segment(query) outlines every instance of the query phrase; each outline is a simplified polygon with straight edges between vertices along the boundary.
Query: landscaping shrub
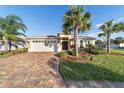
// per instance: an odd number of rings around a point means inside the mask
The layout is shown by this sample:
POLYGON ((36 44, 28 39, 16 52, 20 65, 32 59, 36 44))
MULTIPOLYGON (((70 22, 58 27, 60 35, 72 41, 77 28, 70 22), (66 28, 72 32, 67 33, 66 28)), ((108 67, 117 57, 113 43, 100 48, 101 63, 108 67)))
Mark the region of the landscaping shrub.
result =
POLYGON ((67 58, 68 54, 67 52, 59 52, 59 54, 58 52, 56 56, 60 57, 61 58, 67 58))
POLYGON ((87 53, 85 51, 85 48, 81 48, 80 50, 79 48, 79 54, 83 53, 87 53))
POLYGON ((97 48, 95 48, 91 50, 91 53, 94 54, 99 54, 100 52, 101 51, 97 48))
POLYGON ((3 51, 1 54, 0 52, 0 55, 4 55, 3 51))
POLYGON ((14 50, 5 52, 5 51, 0 52, 0 58, 5 57, 11 56, 17 54, 27 52, 27 48, 22 48, 20 49, 14 50))
POLYGON ((69 55, 73 55, 74 56, 75 55, 75 51, 66 51, 69 55))
POLYGON ((20 53, 27 52, 28 52, 28 49, 26 48, 20 48, 16 50, 14 50, 20 53))
POLYGON ((88 44, 86 49, 85 47, 85 52, 95 54, 100 54, 102 50, 103 49, 97 46, 89 45, 88 44))
POLYGON ((23 52, 28 52, 28 48, 23 48, 23 52))
POLYGON ((2 52, 4 51, 0 52, 0 54, 1 56, 7 54, 7 52, 2 52))

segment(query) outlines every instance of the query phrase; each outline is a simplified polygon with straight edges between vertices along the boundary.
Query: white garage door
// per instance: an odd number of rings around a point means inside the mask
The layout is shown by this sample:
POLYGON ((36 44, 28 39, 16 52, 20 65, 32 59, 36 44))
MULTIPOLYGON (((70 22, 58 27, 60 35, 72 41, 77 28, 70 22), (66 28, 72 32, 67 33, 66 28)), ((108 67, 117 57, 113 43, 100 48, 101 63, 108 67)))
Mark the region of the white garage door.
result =
POLYGON ((34 41, 31 46, 31 52, 56 52, 57 46, 56 45, 56 41, 52 42, 46 42, 38 41, 34 41))

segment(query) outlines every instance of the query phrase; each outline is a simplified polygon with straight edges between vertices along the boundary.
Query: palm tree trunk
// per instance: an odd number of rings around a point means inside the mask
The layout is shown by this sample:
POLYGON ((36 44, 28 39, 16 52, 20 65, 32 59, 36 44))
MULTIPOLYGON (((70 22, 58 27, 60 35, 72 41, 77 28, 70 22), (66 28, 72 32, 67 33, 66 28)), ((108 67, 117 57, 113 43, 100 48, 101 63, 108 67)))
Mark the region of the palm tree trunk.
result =
POLYGON ((74 31, 74 40, 75 50, 75 54, 77 58, 79 56, 78 49, 78 26, 74 31))
POLYGON ((4 51, 7 52, 8 50, 8 42, 6 40, 4 43, 4 51))
POLYGON ((4 47, 4 51, 6 51, 7 53, 8 49, 8 40, 3 36, 4 47))
POLYGON ((110 34, 108 34, 107 37, 107 53, 110 53, 110 34))

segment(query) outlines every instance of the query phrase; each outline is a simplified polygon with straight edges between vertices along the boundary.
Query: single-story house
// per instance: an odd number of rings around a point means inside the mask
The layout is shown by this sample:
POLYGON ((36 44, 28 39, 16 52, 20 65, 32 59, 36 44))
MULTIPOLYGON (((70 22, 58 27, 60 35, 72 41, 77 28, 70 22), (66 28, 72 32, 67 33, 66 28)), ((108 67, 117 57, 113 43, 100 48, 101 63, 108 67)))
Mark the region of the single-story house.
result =
MULTIPOLYGON (((60 52, 66 50, 70 50, 74 48, 74 36, 72 35, 66 35, 62 33, 58 33, 57 36, 49 35, 51 36, 35 36, 27 37, 26 42, 26 43, 25 47, 28 48, 28 52, 60 52)), ((78 39, 78 44, 79 46, 77 47, 81 48, 85 48, 86 46, 86 45, 90 44, 95 45, 95 42, 96 38, 92 37, 83 36, 79 36, 78 39)), ((3 46, 2 41, 0 41, 0 51, 4 51, 4 44, 3 46)), ((17 49, 13 46, 12 49, 13 50, 17 49)), ((23 46, 18 46, 18 48, 23 48, 23 46)))
MULTIPOLYGON (((32 36, 27 38, 28 46, 28 51, 31 52, 58 52, 66 50, 71 50, 74 46, 74 36, 72 35, 66 35, 62 33, 58 33, 57 36, 32 36)), ((78 44, 79 46, 77 47, 81 48, 86 47, 86 45, 90 44, 95 45, 95 42, 96 38, 92 37, 83 36, 79 36, 78 39, 78 44)))

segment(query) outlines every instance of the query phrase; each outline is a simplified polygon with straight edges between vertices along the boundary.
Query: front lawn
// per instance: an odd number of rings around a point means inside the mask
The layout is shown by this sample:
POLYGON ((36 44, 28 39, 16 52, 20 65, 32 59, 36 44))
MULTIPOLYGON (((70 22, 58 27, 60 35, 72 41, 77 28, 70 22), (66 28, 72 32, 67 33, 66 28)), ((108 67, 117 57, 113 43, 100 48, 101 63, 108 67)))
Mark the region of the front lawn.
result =
POLYGON ((113 53, 120 54, 124 54, 124 49, 111 49, 112 54, 113 53))
POLYGON ((70 62, 60 62, 60 72, 63 78, 63 79, 67 80, 84 81, 124 81, 124 56, 122 55, 95 55, 93 58, 93 60, 91 62, 87 63, 70 62))

